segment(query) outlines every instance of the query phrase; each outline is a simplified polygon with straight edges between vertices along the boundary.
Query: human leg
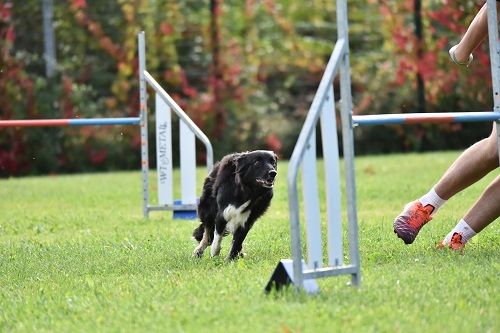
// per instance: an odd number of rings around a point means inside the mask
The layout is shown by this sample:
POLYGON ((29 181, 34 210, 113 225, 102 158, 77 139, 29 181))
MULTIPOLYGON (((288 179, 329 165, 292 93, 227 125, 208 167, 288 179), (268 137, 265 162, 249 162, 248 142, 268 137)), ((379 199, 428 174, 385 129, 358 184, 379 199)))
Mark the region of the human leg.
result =
POLYGON ((406 205, 400 215, 396 217, 393 225, 395 234, 407 244, 411 244, 414 240, 423 226, 432 219, 431 215, 435 214, 441 205, 454 195, 474 183, 499 166, 499 162, 496 127, 495 124, 489 137, 478 142, 463 152, 448 169, 434 187, 428 193, 417 200, 406 205))
MULTIPOLYGON (((472 60, 471 55, 480 45, 486 37, 488 32, 487 11, 487 4, 485 3, 478 12, 469 26, 466 32, 455 48, 450 50, 450 55, 455 62, 463 65, 467 64, 472 60)), ((500 10, 500 5, 497 1, 497 10, 500 10)))
POLYGON ((453 53, 457 62, 461 63, 465 63, 468 61, 471 54, 483 41, 487 35, 487 4, 485 3, 478 12, 469 26, 466 32, 458 44, 453 53))
POLYGON ((489 185, 478 200, 469 210, 463 218, 476 233, 481 231, 494 220, 500 216, 500 176, 497 176, 495 180, 489 185))
POLYGON ((499 160, 497 140, 497 134, 496 125, 494 124, 490 136, 476 143, 464 151, 452 164, 434 187, 436 192, 442 199, 447 200, 457 193, 474 183, 499 166, 499 160))
POLYGON ((487 187, 476 202, 454 228, 445 238, 441 243, 441 247, 448 246, 455 250, 461 250, 470 239, 499 217, 500 217, 500 176, 497 176, 495 180, 487 187))

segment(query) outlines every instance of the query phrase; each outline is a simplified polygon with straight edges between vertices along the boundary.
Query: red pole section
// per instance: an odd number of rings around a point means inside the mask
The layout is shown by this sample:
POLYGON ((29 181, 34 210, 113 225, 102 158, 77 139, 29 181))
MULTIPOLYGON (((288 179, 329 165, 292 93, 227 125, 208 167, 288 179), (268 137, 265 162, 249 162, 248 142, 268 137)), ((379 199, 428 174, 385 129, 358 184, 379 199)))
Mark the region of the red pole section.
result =
POLYGON ((69 126, 69 119, 33 119, 31 120, 4 120, 0 121, 0 127, 38 127, 59 126, 69 126))
POLYGON ((119 125, 139 125, 140 121, 139 117, 128 117, 126 118, 87 118, 65 119, 41 119, 19 120, 0 120, 0 128, 5 127, 44 127, 67 126, 96 126, 119 125))

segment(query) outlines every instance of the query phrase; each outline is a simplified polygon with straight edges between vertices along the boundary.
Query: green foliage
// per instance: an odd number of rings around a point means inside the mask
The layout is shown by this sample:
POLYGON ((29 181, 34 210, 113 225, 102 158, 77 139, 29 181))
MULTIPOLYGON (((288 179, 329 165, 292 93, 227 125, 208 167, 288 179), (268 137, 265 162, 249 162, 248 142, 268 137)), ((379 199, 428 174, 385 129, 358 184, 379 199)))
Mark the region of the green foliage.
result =
MULTIPOLYGON (((265 295, 263 289, 278 261, 291 256, 286 181, 287 162, 280 161, 272 208, 257 222, 244 243, 246 258, 228 264, 221 258, 190 258, 195 245, 189 237, 197 222, 172 221, 170 213, 154 212, 148 220, 142 218, 140 172, 115 173, 71 176, 34 177, 0 180, 0 332, 64 331, 253 332, 436 332, 450 328, 450 323, 464 332, 496 332, 500 330, 499 262, 498 221, 485 229, 467 245, 465 254, 437 250, 433 247, 455 224, 495 175, 491 175, 451 199, 421 232, 414 244, 406 246, 392 232, 392 222, 405 203, 426 191, 460 152, 409 155, 372 156, 357 158, 358 209, 362 283, 359 289, 349 285, 349 276, 318 279, 322 293, 314 297, 292 293, 265 295), (420 175, 419 182, 409 181, 420 175)), ((205 169, 198 169, 198 189, 205 174, 205 169)), ((229 239, 224 239, 222 254, 228 253, 229 239)))
MULTIPOLYGON (((6 119, 118 117, 137 116, 139 108, 137 69, 137 32, 146 30, 148 70, 207 134, 214 144, 216 158, 233 151, 269 148, 285 157, 290 155, 336 39, 335 1, 313 0, 302 2, 280 0, 178 1, 117 0, 113 1, 82 0, 54 1, 54 23, 57 46, 57 75, 49 80, 45 76, 41 3, 37 0, 16 1, 0 0, 0 118, 6 119), (216 10, 210 11, 210 4, 217 4, 216 10)), ((423 0, 424 41, 418 45, 413 34, 412 0, 384 2, 354 0, 348 2, 354 109, 355 113, 367 114, 412 112, 416 109, 415 76, 417 72, 425 78, 427 111, 487 110, 491 105, 487 55, 481 49, 467 75, 447 60, 447 48, 458 38, 477 9, 473 2, 444 4, 423 0), (424 51, 422 58, 417 57, 418 46, 424 51)), ((0 177, 14 175, 137 168, 140 138, 137 129, 132 127, 111 127, 103 129, 9 129, 0 131, 0 177), (43 148, 36 143, 45 139, 43 148)), ((444 125, 424 127, 361 128, 356 130, 357 153, 458 148, 466 146, 488 131, 489 126, 444 125), (457 135, 459 130, 471 135, 457 135)), ((174 132, 174 148, 178 139, 174 132)))
MULTIPOLYGON (((355 96, 355 113, 364 114, 395 113, 418 112, 416 76, 420 75, 425 85, 426 112, 488 111, 492 109, 492 94, 489 56, 486 43, 474 52, 475 61, 469 68, 465 69, 452 63, 449 59, 448 50, 451 46, 457 44, 480 7, 476 2, 442 2, 419 0, 422 4, 423 39, 419 40, 415 35, 414 6, 415 0, 398 0, 396 1, 368 1, 372 6, 380 11, 380 31, 383 37, 381 47, 370 67, 365 68, 373 74, 369 76, 360 76, 353 71, 354 81, 358 87, 355 96)), ((413 151, 420 151, 440 149, 456 149, 466 147, 489 133, 492 124, 446 124, 407 127, 397 126, 386 127, 387 136, 379 128, 373 127, 357 130, 357 142, 361 150, 367 152, 382 152, 408 150, 413 151), (374 138, 381 138, 380 144, 380 148, 374 147, 373 142, 374 138)))

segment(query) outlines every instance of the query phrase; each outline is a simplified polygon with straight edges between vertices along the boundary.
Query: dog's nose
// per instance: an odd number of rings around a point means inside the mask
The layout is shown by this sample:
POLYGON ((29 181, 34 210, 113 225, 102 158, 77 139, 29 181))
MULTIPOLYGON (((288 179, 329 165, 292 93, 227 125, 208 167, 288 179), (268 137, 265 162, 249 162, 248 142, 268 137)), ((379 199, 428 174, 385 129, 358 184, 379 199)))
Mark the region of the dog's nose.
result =
POLYGON ((270 170, 272 171, 269 171, 269 175, 273 180, 277 174, 278 173, 274 170, 270 170))

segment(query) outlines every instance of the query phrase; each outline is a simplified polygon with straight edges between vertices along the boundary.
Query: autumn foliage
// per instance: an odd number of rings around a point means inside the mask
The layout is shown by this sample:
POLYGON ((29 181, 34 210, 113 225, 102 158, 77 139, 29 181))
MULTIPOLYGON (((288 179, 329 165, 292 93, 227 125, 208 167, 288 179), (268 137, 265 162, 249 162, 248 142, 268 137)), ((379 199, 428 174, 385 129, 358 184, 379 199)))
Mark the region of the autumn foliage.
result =
MULTIPOLYGON (((79 0, 55 1, 54 15, 57 49, 57 65, 55 78, 45 78, 41 2, 37 0, 15 1, 0 0, 0 119, 123 117, 138 115, 137 32, 146 31, 147 69, 213 141, 217 157, 232 151, 262 148, 273 149, 285 159, 290 155, 336 38, 334 1, 316 0, 302 2, 273 0, 232 2, 220 0, 192 1, 171 1, 121 0, 113 1, 79 0)), ((475 54, 475 61, 467 73, 449 63, 446 50, 457 41, 478 8, 476 3, 447 1, 425 3, 422 15, 425 27, 423 41, 414 37, 413 0, 371 1, 352 0, 349 4, 351 62, 355 113, 388 113, 415 112, 415 75, 420 75, 425 82, 427 112, 485 110, 492 106, 488 56, 485 46, 475 54)), ((1 129, 0 134, 0 176, 138 168, 140 139, 137 127, 84 128, 59 128, 1 129)), ((464 146, 484 133, 484 129, 453 126, 403 128, 398 126, 356 130, 357 153, 400 151, 420 149, 446 149, 464 146)), ((178 138, 174 135, 174 148, 178 138)))

